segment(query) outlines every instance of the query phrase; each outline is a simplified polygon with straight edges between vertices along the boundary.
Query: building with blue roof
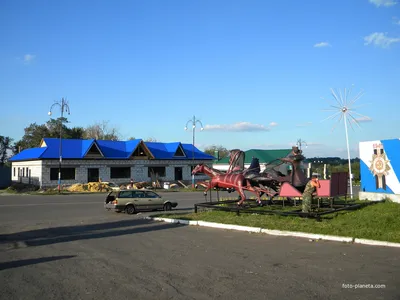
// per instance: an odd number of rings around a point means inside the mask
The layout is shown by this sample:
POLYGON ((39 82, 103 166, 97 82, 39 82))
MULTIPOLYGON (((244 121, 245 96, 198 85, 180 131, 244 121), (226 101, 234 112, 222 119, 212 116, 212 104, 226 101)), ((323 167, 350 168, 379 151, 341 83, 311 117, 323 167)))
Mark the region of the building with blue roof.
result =
MULTIPOLYGON (((17 182, 33 183, 41 187, 47 187, 58 186, 58 171, 61 151, 62 172, 61 177, 62 184, 68 185, 79 183, 102 181, 110 181, 120 184, 127 183, 132 179, 136 181, 157 181, 164 182, 179 181, 190 181, 193 166, 202 163, 211 165, 216 158, 199 150, 191 144, 185 144, 178 142, 165 143, 157 142, 146 142, 141 139, 126 141, 119 141, 86 139, 64 139, 52 138, 43 138, 39 147, 24 150, 10 158, 12 166, 12 181, 17 182)), ((198 180, 205 180, 204 176, 196 175, 198 180)))

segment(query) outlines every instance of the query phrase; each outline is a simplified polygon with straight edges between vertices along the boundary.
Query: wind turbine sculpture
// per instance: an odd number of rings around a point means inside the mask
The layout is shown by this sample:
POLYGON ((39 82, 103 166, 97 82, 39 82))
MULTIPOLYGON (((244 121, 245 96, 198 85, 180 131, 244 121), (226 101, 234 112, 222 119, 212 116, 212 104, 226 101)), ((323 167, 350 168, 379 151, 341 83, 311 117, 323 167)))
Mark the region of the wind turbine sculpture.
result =
POLYGON ((344 123, 345 131, 347 148, 348 160, 350 184, 350 194, 352 200, 353 198, 352 175, 349 144, 348 133, 348 123, 353 130, 354 130, 352 123, 355 123, 360 129, 361 127, 359 123, 360 120, 365 121, 370 120, 370 118, 366 116, 359 113, 355 112, 357 106, 354 106, 355 102, 363 96, 363 91, 360 91, 353 99, 349 100, 352 89, 354 85, 354 83, 350 89, 351 90, 344 89, 344 94, 340 91, 336 91, 331 88, 331 93, 335 101, 334 105, 330 105, 330 109, 325 109, 325 111, 334 111, 334 113, 322 121, 328 120, 337 119, 337 123, 332 127, 332 132, 343 119, 344 123))

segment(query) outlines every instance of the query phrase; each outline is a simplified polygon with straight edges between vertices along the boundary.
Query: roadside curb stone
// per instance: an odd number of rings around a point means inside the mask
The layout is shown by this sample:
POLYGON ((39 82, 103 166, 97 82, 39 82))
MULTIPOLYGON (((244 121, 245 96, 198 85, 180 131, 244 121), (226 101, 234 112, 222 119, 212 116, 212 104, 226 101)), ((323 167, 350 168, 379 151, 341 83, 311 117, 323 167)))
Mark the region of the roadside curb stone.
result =
POLYGON ((212 222, 200 221, 196 221, 176 219, 167 218, 151 217, 146 217, 146 219, 171 223, 191 225, 207 227, 243 231, 253 233, 262 233, 270 235, 279 236, 287 236, 296 237, 307 238, 311 241, 316 240, 337 241, 339 242, 369 245, 391 247, 395 247, 400 248, 400 243, 396 243, 384 241, 370 240, 366 239, 362 239, 351 237, 337 236, 329 235, 317 234, 302 232, 286 231, 267 229, 262 228, 228 224, 216 223, 212 222))

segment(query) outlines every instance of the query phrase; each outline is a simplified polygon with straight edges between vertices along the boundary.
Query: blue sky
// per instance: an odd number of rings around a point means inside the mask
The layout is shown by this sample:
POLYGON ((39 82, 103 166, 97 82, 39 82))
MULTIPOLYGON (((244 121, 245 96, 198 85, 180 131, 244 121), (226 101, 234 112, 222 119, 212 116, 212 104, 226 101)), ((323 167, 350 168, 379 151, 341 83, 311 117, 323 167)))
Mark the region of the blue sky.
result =
POLYGON ((349 128, 349 140, 352 157, 358 156, 358 142, 371 140, 398 138, 400 81, 400 4, 394 0, 236 1, 186 1, 98 1, 31 1, 5 0, 0 3, 0 71, 2 114, 0 121, 0 134, 19 140, 30 123, 44 124, 48 119, 47 111, 52 104, 63 97, 69 101, 71 126, 86 126, 103 121, 118 129, 122 137, 153 138, 163 142, 179 141, 191 144, 193 132, 184 130, 185 124, 195 116, 203 124, 205 131, 196 130, 196 144, 200 149, 212 145, 221 145, 229 149, 265 149, 288 148, 300 138, 309 145, 304 151, 306 156, 347 156, 344 122, 331 131, 337 120, 324 120, 336 111, 322 111, 338 104, 331 94, 331 88, 341 90, 353 88, 348 103, 362 90, 363 95, 357 102, 356 112, 366 116, 354 115, 361 127, 349 128))

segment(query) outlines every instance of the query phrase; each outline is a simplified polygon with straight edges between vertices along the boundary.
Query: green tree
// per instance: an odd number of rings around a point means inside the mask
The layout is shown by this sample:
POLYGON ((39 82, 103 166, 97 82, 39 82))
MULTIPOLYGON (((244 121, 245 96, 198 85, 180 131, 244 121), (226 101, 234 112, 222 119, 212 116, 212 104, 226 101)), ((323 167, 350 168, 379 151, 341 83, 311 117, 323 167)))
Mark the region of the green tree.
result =
POLYGON ((6 163, 9 156, 8 152, 11 150, 12 150, 12 141, 14 140, 9 137, 3 136, 0 135, 0 166, 2 166, 6 163))
POLYGON ((40 125, 36 123, 32 123, 24 129, 24 135, 21 140, 17 141, 13 147, 12 146, 12 150, 15 154, 25 149, 39 147, 40 143, 43 138, 60 138, 60 126, 62 126, 62 138, 67 139, 73 138, 78 139, 83 138, 84 129, 80 127, 75 127, 71 128, 67 127, 68 122, 67 118, 60 118, 55 119, 51 119, 44 124, 40 125))
POLYGON ((211 145, 213 146, 209 146, 204 149, 204 152, 213 156, 216 156, 215 151, 219 151, 218 152, 219 159, 226 157, 229 155, 229 150, 228 150, 224 147, 220 145, 211 145))

